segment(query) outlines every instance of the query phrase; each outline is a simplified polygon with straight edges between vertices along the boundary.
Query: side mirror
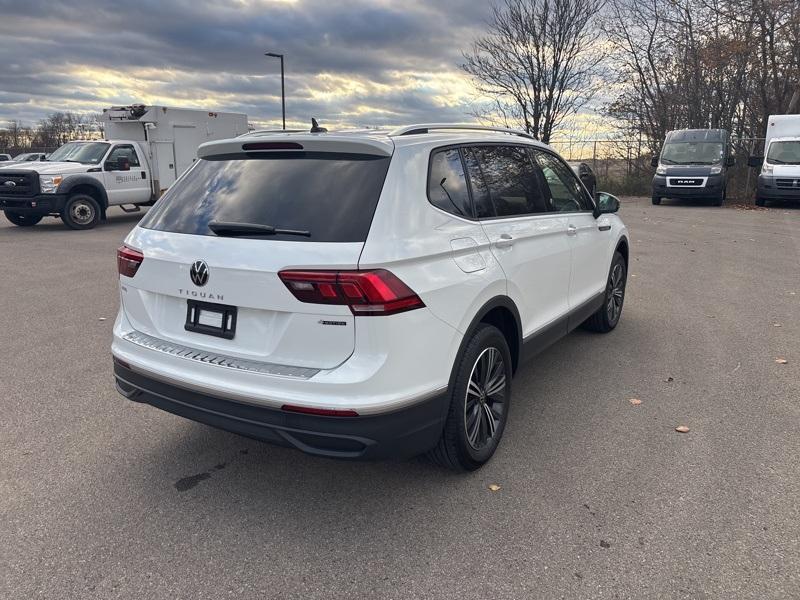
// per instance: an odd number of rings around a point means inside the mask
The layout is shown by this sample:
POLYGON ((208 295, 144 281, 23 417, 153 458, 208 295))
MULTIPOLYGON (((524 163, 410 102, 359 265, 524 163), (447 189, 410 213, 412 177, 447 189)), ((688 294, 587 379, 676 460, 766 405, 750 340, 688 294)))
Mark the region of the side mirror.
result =
POLYGON ((748 159, 748 166, 751 167, 757 167, 757 168, 762 166, 764 159, 764 157, 756 156, 750 156, 748 159))
POLYGON ((736 162, 736 158, 733 156, 728 156, 726 160, 726 165, 727 167, 731 167, 735 166, 736 162))
POLYGON ((113 161, 106 161, 103 166, 104 170, 107 171, 113 171, 118 169, 117 162, 113 161))
POLYGON ((609 214, 618 212, 620 208, 620 200, 615 196, 606 192, 598 192, 596 196, 596 200, 598 216, 601 214, 609 214))
POLYGON ((657 167, 658 165, 659 160, 657 156, 653 156, 651 160, 651 166, 653 167, 657 167))

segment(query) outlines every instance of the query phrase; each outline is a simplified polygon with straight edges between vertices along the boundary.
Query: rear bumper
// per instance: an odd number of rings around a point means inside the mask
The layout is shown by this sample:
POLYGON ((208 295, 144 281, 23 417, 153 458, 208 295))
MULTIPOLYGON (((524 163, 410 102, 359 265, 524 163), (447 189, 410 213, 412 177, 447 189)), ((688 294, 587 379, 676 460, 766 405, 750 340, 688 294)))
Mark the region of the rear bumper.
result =
POLYGON ((769 200, 791 200, 800 201, 800 187, 795 188, 783 187, 777 187, 776 177, 758 175, 757 195, 760 199, 769 200))
POLYGON ((242 403, 202 393, 156 379, 128 367, 115 360, 114 370, 118 392, 132 401, 142 402, 183 417, 248 437, 298 449, 309 454, 334 458, 366 460, 413 457, 433 448, 441 434, 448 407, 448 396, 446 392, 393 412, 355 417, 330 417, 287 412, 279 409, 242 403))
POLYGON ((62 210, 66 201, 66 195, 60 194, 40 194, 33 196, 7 196, 0 195, 0 210, 6 210, 21 214, 37 214, 60 213, 62 210))

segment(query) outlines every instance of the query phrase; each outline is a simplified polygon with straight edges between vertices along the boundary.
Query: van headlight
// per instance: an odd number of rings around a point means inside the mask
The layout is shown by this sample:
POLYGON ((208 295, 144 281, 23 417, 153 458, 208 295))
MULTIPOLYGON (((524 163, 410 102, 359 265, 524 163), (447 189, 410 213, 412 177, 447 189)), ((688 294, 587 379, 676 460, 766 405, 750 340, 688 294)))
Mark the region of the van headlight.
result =
POLYGON ((716 175, 721 174, 722 170, 722 166, 712 166, 710 170, 710 175, 716 175))
POLYGON ((658 165, 656 172, 657 175, 666 175, 667 171, 667 170, 666 166, 662 165, 658 165))
POLYGON ((63 180, 63 175, 41 175, 40 178, 40 189, 42 193, 56 193, 58 187, 63 180))
POLYGON ((761 174, 764 175, 773 175, 774 170, 774 166, 765 162, 762 165, 761 174))

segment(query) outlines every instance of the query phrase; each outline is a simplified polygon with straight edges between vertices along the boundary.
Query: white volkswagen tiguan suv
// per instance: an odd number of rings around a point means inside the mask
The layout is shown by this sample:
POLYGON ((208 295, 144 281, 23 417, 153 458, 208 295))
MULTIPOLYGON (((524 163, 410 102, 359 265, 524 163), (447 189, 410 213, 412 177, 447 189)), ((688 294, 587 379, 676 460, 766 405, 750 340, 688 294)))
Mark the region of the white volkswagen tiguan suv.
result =
POLYGON ((605 333, 617 326, 624 298, 629 246, 616 197, 602 193, 594 200, 554 150, 521 132, 460 125, 417 125, 389 131, 257 133, 201 146, 198 160, 129 234, 118 253, 121 305, 114 327, 113 354, 117 388, 124 396, 209 425, 327 457, 356 458, 409 457, 427 452, 437 463, 459 470, 476 469, 492 457, 509 417, 512 376, 522 362, 580 325, 605 333))

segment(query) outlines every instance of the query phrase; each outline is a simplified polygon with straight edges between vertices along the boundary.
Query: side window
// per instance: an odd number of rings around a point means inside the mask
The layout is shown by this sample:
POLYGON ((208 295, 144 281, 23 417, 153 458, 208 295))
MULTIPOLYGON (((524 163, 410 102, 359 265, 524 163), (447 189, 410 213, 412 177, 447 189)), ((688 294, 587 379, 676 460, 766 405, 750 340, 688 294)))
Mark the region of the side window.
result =
POLYGON ((592 205, 574 172, 555 156, 547 152, 536 150, 530 150, 541 170, 550 193, 551 210, 558 212, 574 212, 592 210, 592 205))
POLYGON ((473 198, 473 202, 477 218, 488 218, 496 216, 493 203, 490 196, 488 187, 484 179, 479 160, 477 148, 466 147, 463 151, 473 198))
POLYGON ((135 149, 129 145, 117 145, 112 151, 107 160, 109 162, 117 162, 121 158, 127 158, 131 168, 139 167, 140 165, 135 149))
POLYGON ((464 172, 460 154, 457 148, 435 151, 431 158, 431 166, 428 184, 428 199, 436 207, 449 213, 469 218, 473 216, 464 172))
MULTIPOLYGON (((548 212, 533 166, 524 148, 513 146, 478 146, 471 150, 479 168, 496 216, 500 217, 524 215, 548 212)), ((478 194, 476 194, 476 204, 478 204, 478 194)))

